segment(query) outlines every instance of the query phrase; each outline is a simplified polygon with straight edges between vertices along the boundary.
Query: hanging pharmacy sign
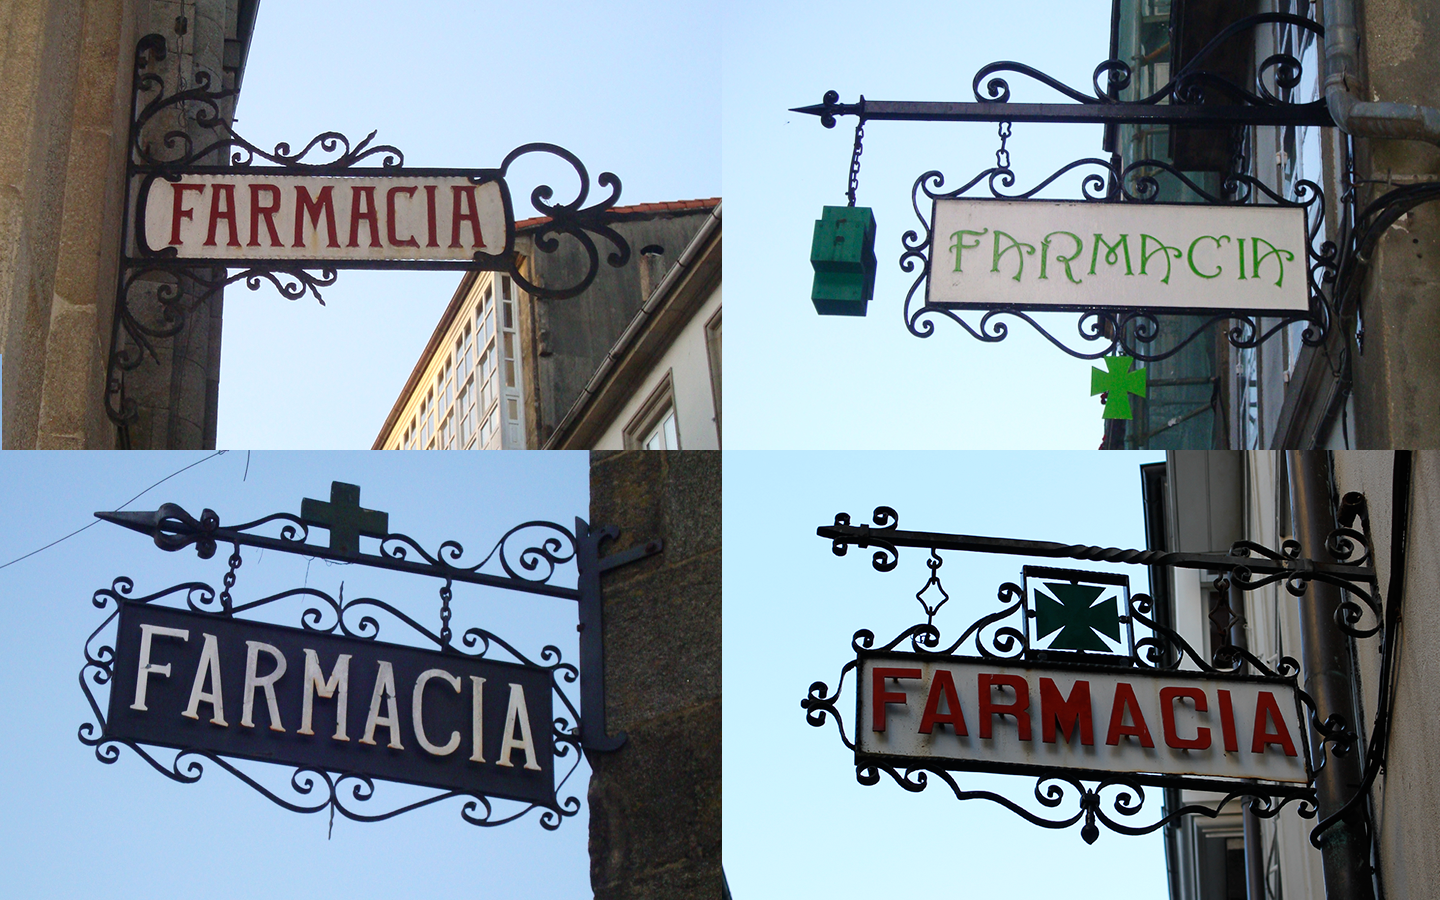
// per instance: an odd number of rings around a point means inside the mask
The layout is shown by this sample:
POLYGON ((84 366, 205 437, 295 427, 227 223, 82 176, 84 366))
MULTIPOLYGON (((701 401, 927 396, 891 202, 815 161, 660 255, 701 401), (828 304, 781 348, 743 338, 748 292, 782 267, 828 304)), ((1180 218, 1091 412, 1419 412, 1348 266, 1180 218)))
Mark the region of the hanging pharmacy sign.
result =
POLYGON ((833 129, 841 117, 857 118, 846 194, 849 207, 826 207, 812 242, 812 301, 821 315, 865 315, 873 280, 874 234, 835 224, 874 220, 870 209, 856 205, 865 126, 882 121, 994 123, 999 131, 994 165, 957 182, 938 170, 923 171, 914 181, 910 199, 919 225, 903 233, 900 269, 913 275, 903 308, 907 329, 920 338, 934 335, 937 321, 951 321, 980 341, 1002 342, 1016 321, 1034 328, 1059 349, 1081 359, 1123 354, 1145 363, 1174 356, 1216 324, 1233 347, 1252 348, 1300 323, 1299 340, 1311 347, 1325 342, 1350 275, 1337 245, 1322 240, 1325 199, 1318 185, 1293 173, 1278 178, 1250 137, 1258 127, 1334 127, 1324 99, 1298 100, 1310 63, 1286 50, 1267 55, 1250 78, 1235 82, 1224 75, 1224 55, 1240 47, 1272 44, 1276 27, 1287 30, 1297 47, 1324 34, 1318 21, 1286 12, 1241 17, 1172 68, 1151 56, 1143 67, 1118 57, 1099 62, 1090 85, 1072 86, 1023 63, 1001 60, 981 67, 971 79, 971 96, 949 101, 840 100, 839 92, 827 90, 820 103, 793 109, 833 129), (1085 156, 1029 178, 1013 168, 1007 143, 1014 122, 1105 125, 1104 154, 1085 156), (1229 145, 1201 162, 1171 154, 1180 133, 1228 134, 1229 145), (1041 313, 1079 312, 1073 335, 1034 315, 1041 313), (1058 95, 1058 101, 1036 102, 1011 95, 1014 77, 1029 96, 1058 95), (1200 321, 1179 321, 1176 314, 1195 314, 1200 321))
POLYGON ((1193 204, 1117 204, 1036 200, 937 199, 933 201, 933 243, 926 302, 935 308, 988 309, 1007 307, 1038 310, 1143 309, 1189 312, 1242 310, 1248 313, 1282 315, 1310 310, 1304 210, 1297 207, 1218 207, 1193 204))
POLYGON ((283 142, 267 150, 248 141, 231 128, 236 89, 220 87, 222 80, 203 70, 194 71, 189 88, 174 63, 170 66, 182 89, 168 91, 162 69, 168 54, 164 36, 150 33, 137 43, 126 177, 122 255, 107 372, 106 408, 124 446, 139 409, 126 396, 126 376, 148 357, 160 358, 155 345, 181 332, 189 316, 226 286, 240 281, 253 290, 268 281, 287 298, 320 297, 341 268, 475 270, 505 272, 530 296, 552 299, 575 297, 591 286, 603 263, 620 268, 631 258, 628 242, 614 227, 621 185, 614 173, 602 172, 595 182, 609 193, 590 203, 591 176, 572 152, 550 143, 526 143, 507 154, 496 168, 408 168, 398 147, 373 143, 374 132, 356 143, 336 132, 323 132, 296 149, 283 142), (556 253, 566 244, 584 254, 583 263, 565 268, 564 278, 534 279, 517 249, 517 219, 510 178, 517 163, 559 176, 560 190, 542 182, 519 191, 533 209, 527 225, 530 253, 556 253))
POLYGON ((858 782, 874 786, 884 773, 908 791, 942 781, 960 799, 989 799, 1046 828, 1079 824, 1086 842, 1097 840, 1100 824, 1123 834, 1147 833, 1192 812, 1212 815, 1236 798, 1260 815, 1271 816, 1293 801, 1303 815, 1315 815, 1312 751, 1348 752, 1351 735, 1314 717, 1315 704, 1298 683, 1299 665, 1287 656, 1271 667, 1239 647, 1222 646, 1207 660, 1156 617, 1150 596, 1130 592, 1126 575, 1027 564, 1018 581, 999 587, 1000 608, 986 612, 956 638, 944 639, 934 617, 950 598, 939 584, 941 549, 1221 571, 1219 590, 1250 590, 1282 579, 1297 594, 1314 578, 1363 590, 1375 581, 1366 556, 1358 563, 1311 560, 1242 543, 1229 554, 1182 554, 899 530, 896 511, 880 506, 871 525, 852 525, 846 513, 816 531, 843 557, 851 546, 873 550, 872 565, 881 572, 896 569, 900 547, 929 548, 931 578, 918 595, 927 619, 881 645, 870 630, 857 631, 836 688, 817 680, 801 703, 811 726, 824 726, 832 717, 854 759, 858 782), (984 772, 1035 776, 1038 807, 996 793, 963 787, 954 772, 984 772), (1166 808, 1157 821, 1139 822, 1148 787, 1211 791, 1222 797, 1218 805, 1166 808), (853 725, 847 733, 841 695, 853 672, 853 725))
POLYGON ((468 798, 461 817, 476 825, 502 824, 538 808, 540 825, 551 830, 579 810, 579 801, 556 794, 585 752, 618 750, 626 738, 605 734, 599 572, 660 551, 658 542, 600 560, 597 546, 615 530, 591 528, 578 518, 573 531, 549 522, 528 522, 510 529, 478 563, 462 563, 463 547, 450 540, 432 554, 404 534, 390 533, 387 514, 359 507, 359 487, 335 482, 328 502, 305 499, 299 516, 281 513, 241 525, 223 525, 210 509, 197 519, 170 503, 151 513, 96 513, 99 517, 150 536, 165 551, 194 547, 201 559, 213 558, 219 544, 233 546, 221 590, 194 580, 140 595, 127 577, 94 594, 94 605, 111 611, 87 642, 81 683, 95 720, 80 727, 80 737, 105 762, 115 762, 123 745, 177 782, 195 782, 208 759, 285 808, 300 812, 336 811, 358 821, 376 821, 456 796, 468 798), (412 604, 303 587, 246 598, 236 586, 243 546, 422 576, 438 586, 438 630, 430 630, 412 604), (451 633, 455 584, 576 600, 581 643, 579 665, 565 660, 554 645, 530 655, 482 626, 451 633), (371 804, 377 779, 435 788, 440 792, 396 809, 378 811, 371 804), (289 777, 271 778, 236 759, 294 767, 289 777), (297 602, 305 604, 296 628, 268 620, 297 602), (572 562, 579 585, 570 588, 555 577, 572 562), (311 527, 328 531, 328 544, 309 541, 311 527), (361 537, 376 539, 378 552, 361 552, 361 537), (578 682, 578 699, 563 689, 578 682))

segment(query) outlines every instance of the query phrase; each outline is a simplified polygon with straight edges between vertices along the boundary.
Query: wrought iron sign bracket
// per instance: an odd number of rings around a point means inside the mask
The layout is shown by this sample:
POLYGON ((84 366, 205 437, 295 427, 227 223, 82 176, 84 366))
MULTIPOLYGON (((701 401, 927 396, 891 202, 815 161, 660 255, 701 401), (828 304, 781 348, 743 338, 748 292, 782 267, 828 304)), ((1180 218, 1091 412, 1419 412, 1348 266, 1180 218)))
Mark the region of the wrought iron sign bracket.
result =
POLYGON ((310 295, 323 305, 321 290, 335 284, 339 268, 475 270, 504 271, 530 295, 554 300, 577 296, 591 285, 601 266, 597 237, 611 245, 604 262, 618 268, 629 262, 630 246, 614 227, 611 211, 620 198, 621 182, 612 172, 601 172, 595 183, 611 192, 587 208, 591 177, 577 156, 557 145, 537 142, 516 147, 496 169, 405 169, 403 153, 393 145, 373 144, 374 131, 356 144, 338 132, 319 133, 296 152, 285 142, 268 151, 239 136, 231 124, 236 88, 227 88, 210 72, 196 68, 191 86, 169 91, 158 67, 168 57, 165 37, 148 33, 136 44, 126 169, 121 254, 107 367, 106 413, 118 428, 121 447, 130 446, 129 429, 138 417, 137 404, 127 395, 126 378, 149 358, 160 361, 160 343, 180 335, 192 315, 227 286, 241 281, 252 291, 268 281, 289 301, 310 295), (541 254, 558 251, 562 234, 577 242, 588 256, 588 268, 570 283, 536 285, 522 273, 516 249, 516 218, 506 177, 513 162, 536 155, 554 157, 572 169, 579 185, 573 200, 551 203, 555 189, 542 183, 530 192, 530 203, 543 220, 533 231, 534 245, 541 254), (275 217, 283 217, 281 190, 262 181, 301 178, 400 179, 394 189, 354 199, 349 246, 356 247, 362 224, 370 247, 381 247, 381 233, 390 243, 388 250, 349 254, 337 241, 335 212, 342 200, 325 193, 294 195, 296 225, 300 226, 300 202, 306 201, 317 233, 308 251, 297 226, 291 246, 276 230, 275 217), (460 248, 462 218, 474 243, 480 243, 481 219, 488 215, 497 223, 483 249, 450 251, 437 237, 436 216, 451 207, 430 188, 420 192, 404 179, 447 179, 468 193, 468 208, 454 197, 454 231, 444 230, 450 248, 460 248), (201 214, 184 204, 197 200, 213 177, 250 176, 250 193, 237 201, 235 187, 214 185, 208 235, 203 245, 217 250, 179 253, 175 245, 183 224, 195 225, 201 214), (151 246, 146 220, 150 191, 175 183, 170 245, 151 246), (396 231, 396 191, 401 202, 428 203, 429 236, 423 252, 415 234, 402 238, 396 231), (329 244, 338 255, 318 249, 321 212, 329 214, 329 244), (482 215, 475 191, 490 189, 496 208, 482 215), (178 185, 186 177, 196 193, 182 192, 178 185), (217 243, 236 249, 222 254, 217 243), (238 240, 243 227, 250 240, 238 240))
MULTIPOLYGON (((921 228, 902 235, 901 271, 918 273, 906 296, 903 314, 908 331, 920 338, 932 336, 936 317, 952 320, 978 341, 995 344, 1008 336, 1007 316, 1026 324, 1063 352, 1083 360, 1118 354, 1149 363, 1174 356, 1219 323, 1232 347, 1250 350, 1295 324, 1304 324, 1299 340, 1312 347, 1326 342, 1340 313, 1354 307, 1346 300, 1363 278, 1366 241, 1372 244, 1390 222, 1413 206, 1439 195, 1436 189, 1412 188, 1387 205, 1376 204, 1360 220, 1365 227, 1335 243, 1321 240, 1326 200, 1317 183, 1297 181, 1292 196, 1284 197, 1247 172, 1243 151, 1224 178, 1219 192, 1209 191, 1166 160, 1142 159, 1126 164, 1118 156, 1074 160, 1026 190, 1013 190, 1018 179, 1003 145, 996 164, 954 190, 944 191, 945 177, 938 169, 922 173, 912 187, 912 204, 921 228), (925 286, 931 276, 933 228, 924 208, 927 202, 959 199, 981 186, 996 200, 1028 200, 1070 172, 1083 174, 1080 200, 1108 203, 1153 203, 1161 194, 1162 180, 1198 196, 1200 205, 1239 206, 1258 204, 1303 208, 1307 238, 1304 265, 1310 308, 1268 312, 1256 309, 1037 305, 976 299, 972 302, 932 302, 925 286), (1035 315, 1044 312, 1080 312, 1074 338, 1052 333, 1035 315), (1156 348, 1164 320, 1177 315, 1199 316, 1200 321, 1156 348), (963 310, 981 311, 978 323, 961 317, 963 310)), ((829 129, 843 116, 857 117, 857 144, 847 194, 853 207, 860 132, 867 121, 969 122, 1079 124, 1215 127, 1291 126, 1334 127, 1325 101, 1291 102, 1291 93, 1302 82, 1303 61, 1292 53, 1278 51, 1261 62, 1252 86, 1239 85, 1205 68, 1223 44, 1260 27, 1293 27, 1323 38, 1323 27, 1307 17, 1284 13, 1266 13, 1242 18, 1221 31, 1162 86, 1144 97, 1121 99, 1134 77, 1131 64, 1111 58, 1095 66, 1090 92, 1074 88, 1030 66, 1007 60, 984 65, 972 79, 973 102, 875 101, 861 96, 857 103, 842 103, 836 90, 827 92, 820 103, 790 110, 816 117, 829 129), (1008 75, 1019 75, 1066 97, 1070 103, 1012 103, 1008 75)), ((864 314, 861 306, 847 314, 864 314)))
MULTIPOLYGON (((189 784, 201 777, 201 759, 215 763, 282 807, 301 812, 337 811, 356 821, 377 821, 455 796, 469 797, 460 815, 472 825, 494 825, 512 821, 539 807, 541 827, 552 829, 579 810, 579 799, 555 797, 575 766, 550 789, 549 800, 500 792, 496 796, 530 803, 518 812, 496 818, 484 789, 454 789, 379 815, 346 804, 346 792, 357 801, 368 801, 374 793, 372 776, 349 771, 331 772, 322 765, 298 765, 290 781, 295 797, 284 797, 233 765, 219 750, 159 741, 180 751, 170 763, 161 762, 147 749, 151 741, 111 733, 103 707, 90 686, 110 684, 115 677, 119 644, 97 646, 97 638, 128 609, 173 615, 179 600, 182 613, 242 624, 255 621, 239 614, 296 596, 314 603, 301 614, 302 634, 330 635, 362 643, 377 639, 381 627, 373 612, 383 612, 458 664, 464 661, 487 661, 496 649, 507 657, 496 664, 544 675, 559 700, 551 733, 556 758, 571 752, 610 753, 625 745, 626 734, 608 735, 605 720, 602 572, 661 553, 663 543, 657 540, 602 558, 600 545, 619 536, 616 527, 593 528, 577 516, 573 532, 553 522, 529 521, 509 529, 479 562, 461 562, 465 549, 452 539, 431 553, 405 534, 390 532, 387 514, 359 508, 359 487, 335 482, 328 502, 305 499, 299 515, 277 513, 243 524, 222 525, 217 514, 206 508, 198 519, 173 503, 150 512, 96 512, 97 517, 150 537, 159 548, 172 553, 192 546, 200 559, 211 559, 220 545, 232 546, 221 592, 201 582, 186 582, 149 595, 133 596, 133 580, 122 576, 94 595, 94 606, 111 612, 88 639, 81 683, 95 719, 80 726, 80 741, 96 748, 97 759, 112 764, 124 744, 168 778, 189 784), (375 597, 345 599, 308 586, 242 602, 233 594, 243 546, 437 579, 440 603, 438 631, 431 631, 405 611, 375 597), (577 601, 580 666, 564 662, 557 646, 545 646, 535 662, 497 634, 480 627, 467 628, 457 639, 451 629, 453 585, 458 583, 577 601), (574 588, 551 583, 559 565, 575 562, 578 581, 574 588), (327 529, 329 544, 309 542, 310 528, 327 529), (378 539, 378 553, 360 552, 361 536, 378 539), (578 682, 579 709, 560 687, 578 682), (353 792, 340 789, 351 778, 353 792), (308 802, 317 788, 320 801, 308 802)), ((408 777, 380 774, 404 782, 408 777)), ((421 778, 414 783, 441 785, 421 778)))
MULTIPOLYGON (((1353 638, 1379 638, 1381 680, 1375 721, 1369 735, 1363 782, 1340 810, 1331 811, 1311 830, 1311 843, 1322 847, 1326 830, 1356 804, 1364 802, 1385 760, 1394 698, 1395 644, 1403 594, 1410 488, 1410 456, 1399 452, 1395 466, 1390 586, 1382 608, 1374 560, 1368 506, 1362 493, 1345 494, 1337 511, 1339 526, 1326 538, 1323 557, 1305 556, 1298 541, 1286 540, 1278 551, 1247 541, 1237 542, 1228 553, 1179 553, 933 532, 901 531, 895 509, 877 506, 870 524, 854 524, 845 512, 815 532, 841 557, 852 547, 872 551, 871 564, 880 573, 895 570, 903 546, 927 550, 930 578, 917 596, 927 618, 879 647, 872 631, 856 631, 851 646, 857 657, 843 666, 834 690, 817 680, 801 702, 809 725, 822 728, 832 715, 843 743, 856 754, 856 779, 863 785, 878 784, 882 771, 906 791, 923 791, 932 777, 940 779, 960 799, 988 799, 1045 828, 1065 828, 1082 822, 1082 838, 1093 843, 1100 823, 1121 834, 1146 834, 1189 815, 1217 816, 1235 799, 1260 817, 1272 817, 1292 801, 1302 817, 1314 818, 1319 812, 1313 777, 1329 758, 1356 751, 1361 736, 1342 715, 1320 718, 1314 699, 1299 686, 1300 663, 1284 656, 1272 667, 1242 647, 1222 646, 1207 660, 1172 629, 1158 622, 1150 596, 1120 594, 1121 623, 1150 633, 1116 645, 1118 654, 1038 650, 1030 588, 1007 582, 998 589, 1002 608, 980 617, 953 642, 945 643, 933 619, 941 603, 929 604, 922 594, 937 584, 941 550, 1191 569, 1214 574, 1217 589, 1250 591, 1277 583, 1302 601, 1311 582, 1329 583, 1347 592, 1335 613, 1335 626, 1353 638), (1246 677, 1292 688, 1313 740, 1301 735, 1309 781, 1305 785, 1070 768, 1047 770, 1031 764, 980 763, 908 756, 892 757, 863 751, 860 732, 848 735, 838 701, 848 675, 878 657, 892 657, 911 665, 929 662, 958 665, 1027 660, 1032 664, 1057 661, 1073 670, 1157 672, 1180 678, 1182 663, 1192 676, 1246 677), (1146 785, 1211 790, 1225 795, 1216 806, 1186 805, 1144 825, 1131 824, 1144 805, 1146 785), (955 770, 1039 775, 1033 794, 1041 812, 994 792, 967 790, 954 777, 955 770), (1078 808, 1069 816, 1048 815, 1073 795, 1078 808)), ((1034 573, 1062 581, 1125 582, 1124 576, 1035 568, 1034 573)), ((1079 614, 1052 604, 1048 615, 1063 625, 1062 611, 1088 635, 1088 598, 1079 614)), ((927 716, 940 710, 927 700, 927 716)), ((856 716, 862 707, 857 683, 856 716)))

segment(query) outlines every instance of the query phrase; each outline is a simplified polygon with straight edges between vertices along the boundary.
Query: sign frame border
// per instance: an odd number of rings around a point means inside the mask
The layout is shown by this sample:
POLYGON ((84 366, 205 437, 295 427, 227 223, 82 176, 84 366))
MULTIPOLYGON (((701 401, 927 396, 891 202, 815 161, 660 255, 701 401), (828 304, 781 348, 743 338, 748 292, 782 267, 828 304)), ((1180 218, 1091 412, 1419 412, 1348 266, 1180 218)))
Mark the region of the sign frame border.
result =
POLYGON ((1140 667, 1021 659, 1003 659, 880 649, 857 649, 855 664, 857 683, 855 707, 856 735, 854 757, 857 770, 873 766, 896 769, 973 772, 992 774, 1032 775, 1045 779, 1056 777, 1114 783, 1130 782, 1154 787, 1210 791, 1223 794, 1256 792, 1297 799, 1312 797, 1315 773, 1311 755, 1311 734, 1296 676, 1224 675, 1223 680, 1280 687, 1291 692, 1302 733, 1296 738, 1303 746, 1303 762, 1308 780, 1307 784, 1268 781, 1263 779, 1227 779, 1153 773, 1135 773, 1110 770, 998 762, 937 760, 862 751, 859 730, 863 725, 862 717, 863 687, 858 677, 866 659, 893 658, 935 663, 951 661, 988 663, 998 667, 1023 668, 1039 666, 1077 672, 1091 672, 1109 674, 1153 673, 1183 680, 1215 679, 1217 674, 1177 669, 1161 670, 1140 667))

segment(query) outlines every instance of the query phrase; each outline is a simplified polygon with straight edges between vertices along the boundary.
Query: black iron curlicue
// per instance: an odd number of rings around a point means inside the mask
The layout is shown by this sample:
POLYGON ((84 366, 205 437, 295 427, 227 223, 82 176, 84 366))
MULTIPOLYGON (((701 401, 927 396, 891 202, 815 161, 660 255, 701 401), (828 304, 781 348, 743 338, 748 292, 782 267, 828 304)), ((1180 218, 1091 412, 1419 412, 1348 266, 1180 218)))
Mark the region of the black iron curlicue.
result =
POLYGON ((1325 197, 1318 185, 1305 179, 1295 183, 1292 196, 1282 196, 1247 171, 1251 162, 1241 139, 1218 193, 1205 190, 1169 162, 1148 158, 1124 164, 1119 156, 1073 160, 1027 190, 1012 191, 1017 179, 1004 143, 1012 122, 1232 126, 1241 129, 1262 125, 1330 127, 1334 124, 1323 99, 1296 103, 1289 98, 1302 79, 1303 62, 1290 52, 1277 52, 1260 62, 1253 91, 1205 68, 1224 43, 1262 26, 1293 27, 1320 37, 1324 28, 1311 18, 1285 13, 1268 13, 1242 18, 1221 31, 1165 84, 1147 96, 1127 101, 1119 97, 1132 83, 1132 65, 1120 59, 1108 59, 1094 68, 1092 94, 1075 89, 1036 69, 1018 62, 1002 61, 983 66, 972 79, 974 102, 860 101, 841 104, 838 92, 827 91, 821 103, 791 110, 817 116, 825 127, 834 128, 838 116, 857 116, 858 126, 848 194, 853 202, 862 128, 867 121, 992 122, 1002 125, 997 163, 953 190, 944 190, 945 176, 936 169, 921 174, 912 187, 912 205, 921 228, 904 233, 900 269, 907 273, 919 271, 906 296, 903 313, 908 331, 922 339, 934 334, 936 316, 954 321, 975 339, 991 343, 1004 340, 1010 329, 1003 316, 1024 321, 1064 353, 1086 360, 1120 353, 1146 362, 1170 358, 1218 323, 1227 323, 1225 337, 1236 348, 1254 348, 1292 324, 1305 323, 1300 339, 1307 345, 1323 344, 1363 275, 1367 252, 1385 226, 1407 210, 1434 197, 1437 189, 1413 190, 1359 214, 1352 189, 1347 189, 1337 241, 1324 240, 1325 197), (1232 206, 1261 204, 1303 208, 1306 220, 1310 308, 1305 315, 1263 316, 1242 310, 1083 308, 1076 323, 1078 346, 1050 333, 1032 314, 1067 310, 1057 307, 1032 308, 1021 305, 932 303, 920 287, 927 281, 932 263, 927 254, 933 235, 921 201, 959 198, 979 187, 998 200, 1029 199, 1070 173, 1082 174, 1079 200, 1104 203, 1157 203, 1164 178, 1193 192, 1202 204, 1232 206), (1013 103, 1006 73, 1028 77, 1073 101, 1066 103, 1013 103), (1189 313, 1206 317, 1172 346, 1152 349, 1164 317, 1189 313), (977 323, 971 324, 957 310, 985 310, 977 323))
POLYGON ((591 178, 581 161, 567 149, 548 143, 527 143, 511 151, 496 169, 405 169, 403 153, 393 145, 373 144, 374 131, 356 144, 338 132, 321 132, 294 153, 286 142, 264 151, 235 132, 228 117, 238 90, 211 86, 219 80, 202 68, 194 71, 193 86, 167 92, 164 79, 152 67, 168 55, 164 36, 149 33, 137 42, 127 160, 122 254, 107 367, 106 413, 119 430, 121 447, 129 446, 128 428, 137 418, 136 404, 126 397, 126 376, 148 357, 159 360, 155 342, 179 335, 190 316, 227 285, 242 281, 253 291, 268 281, 287 299, 298 300, 308 293, 323 305, 320 289, 334 285, 339 268, 380 269, 492 270, 506 272, 531 296, 558 299, 576 296, 590 286, 599 271, 600 255, 594 235, 605 239, 613 249, 605 257, 610 266, 623 267, 631 256, 627 240, 611 227, 610 211, 620 198, 621 180, 612 172, 601 172, 595 183, 611 192, 587 208, 591 178), (144 240, 144 207, 139 201, 156 178, 176 181, 183 176, 216 174, 465 177, 473 184, 500 183, 507 213, 504 251, 498 254, 475 253, 474 260, 253 260, 177 258, 174 248, 148 248, 144 240), (513 162, 530 154, 552 155, 572 167, 580 185, 573 200, 551 204, 554 188, 539 184, 530 194, 531 205, 546 221, 535 230, 535 245, 544 253, 556 252, 561 234, 578 241, 588 255, 588 270, 572 284, 534 285, 517 270, 514 257, 515 221, 506 175, 513 162), (203 138, 186 129, 187 125, 206 133, 203 138))
POLYGON ((222 525, 217 514, 206 508, 198 519, 177 505, 165 504, 153 512, 96 512, 97 517, 151 537, 158 548, 172 552, 193 546, 200 559, 211 559, 220 545, 231 545, 221 591, 205 582, 189 581, 135 597, 133 579, 122 575, 93 595, 93 606, 111 611, 87 639, 80 681, 94 720, 81 724, 77 735, 105 763, 114 763, 125 745, 167 778, 184 784, 198 781, 210 761, 285 809, 303 813, 329 811, 332 824, 335 812, 355 821, 376 822, 456 797, 466 798, 459 815, 479 827, 506 824, 540 808, 539 825, 551 831, 580 810, 579 798, 558 796, 578 764, 580 753, 612 752, 626 744, 626 734, 608 735, 605 724, 601 573, 659 553, 663 544, 657 539, 602 558, 600 545, 619 536, 615 527, 594 528, 578 517, 573 531, 553 522, 531 521, 512 527, 478 563, 460 562, 465 550, 458 541, 445 540, 432 554, 405 534, 389 532, 387 516, 358 509, 359 488, 336 482, 331 495, 352 514, 372 516, 370 522, 334 521, 316 501, 306 501, 299 516, 280 512, 244 524, 222 525), (548 733, 536 730, 536 741, 550 740, 544 754, 555 759, 573 757, 564 776, 534 793, 547 799, 500 793, 495 796, 522 801, 522 809, 497 814, 484 788, 455 786, 391 810, 370 812, 361 805, 373 798, 377 779, 442 788, 443 779, 327 769, 323 764, 296 764, 289 778, 289 797, 277 793, 215 750, 180 746, 165 740, 177 753, 162 762, 149 743, 110 733, 104 707, 91 688, 111 684, 116 675, 117 647, 96 641, 127 609, 214 619, 218 630, 248 624, 356 647, 379 641, 382 613, 432 649, 388 646, 394 650, 448 656, 457 662, 505 667, 522 680, 544 679, 558 700, 548 733), (233 594, 243 546, 427 577, 439 581, 439 631, 429 629, 404 611, 375 597, 347 598, 306 586, 240 602, 233 594), (565 663, 557 646, 546 645, 534 661, 501 637, 481 627, 467 628, 457 641, 451 629, 453 586, 458 583, 577 601, 580 660, 565 663), (297 599, 311 604, 300 613, 300 629, 278 629, 242 615, 278 601, 297 599), (579 579, 575 588, 550 583, 559 566, 574 561, 579 579), (378 553, 359 552, 359 535, 378 538, 378 553), (329 530, 329 544, 308 543, 311 527, 329 530), (579 709, 561 687, 578 683, 579 709))
MULTIPOLYGON (((808 724, 821 728, 832 715, 843 743, 856 753, 856 778, 862 785, 878 785, 882 771, 908 792, 924 791, 932 775, 945 783, 959 800, 982 799, 998 803, 1036 825, 1059 830, 1082 822, 1081 837, 1092 844, 1099 835, 1097 823, 1127 836, 1150 833, 1188 815, 1217 816, 1236 799, 1260 817, 1271 818, 1293 801, 1299 814, 1310 819, 1318 813, 1313 778, 1330 757, 1355 752, 1360 741, 1356 729, 1339 714, 1319 720, 1314 699, 1300 687, 1300 663, 1286 655, 1273 668, 1239 646, 1222 645, 1208 661, 1173 630, 1156 619, 1153 599, 1142 592, 1130 595, 1121 621, 1148 629, 1148 637, 1137 634, 1126 656, 1113 663, 1151 671, 1180 672, 1182 664, 1209 674, 1249 676, 1286 683, 1295 690, 1311 733, 1306 741, 1309 786, 1067 769, 1038 776, 1033 793, 1041 812, 992 791, 963 789, 953 771, 1034 772, 1023 766, 972 766, 947 760, 890 762, 864 758, 846 731, 838 703, 847 676, 867 656, 887 653, 908 642, 907 655, 933 660, 984 659, 999 661, 1041 658, 1030 646, 1025 589, 1007 582, 996 593, 1002 607, 975 620, 952 642, 945 644, 933 619, 942 603, 931 605, 917 594, 927 618, 878 647, 873 631, 856 630, 851 643, 857 658, 844 664, 833 693, 825 682, 815 681, 801 702, 808 724), (1156 820, 1134 825, 1145 804, 1145 786, 1198 788, 1225 795, 1215 806, 1196 804, 1164 810, 1156 820), (1073 814, 1058 814, 1059 806, 1076 802, 1073 814)), ((882 573, 897 568, 900 547, 926 548, 931 576, 922 593, 937 581, 941 550, 1196 569, 1217 573, 1216 589, 1249 591, 1278 582, 1302 601, 1310 581, 1341 586, 1348 594, 1336 613, 1335 625, 1351 638, 1379 637, 1385 683, 1365 760, 1365 780, 1345 808, 1362 802, 1384 761, 1393 691, 1393 648, 1402 594, 1394 577, 1382 609, 1372 549, 1368 509, 1363 495, 1351 492, 1340 501, 1340 526, 1325 540, 1325 558, 1306 558, 1298 541, 1285 540, 1279 552, 1249 541, 1237 542, 1228 553, 1177 553, 931 532, 900 531, 895 509, 876 507, 872 524, 852 525, 849 514, 838 513, 832 525, 817 527, 817 535, 832 542, 833 554, 844 557, 851 546, 873 550, 872 566, 882 573)), ((1409 454, 1397 454, 1395 563, 1403 573, 1409 478, 1409 454)), ((1320 821, 1311 832, 1311 843, 1321 847, 1326 830, 1343 814, 1344 809, 1320 821)))

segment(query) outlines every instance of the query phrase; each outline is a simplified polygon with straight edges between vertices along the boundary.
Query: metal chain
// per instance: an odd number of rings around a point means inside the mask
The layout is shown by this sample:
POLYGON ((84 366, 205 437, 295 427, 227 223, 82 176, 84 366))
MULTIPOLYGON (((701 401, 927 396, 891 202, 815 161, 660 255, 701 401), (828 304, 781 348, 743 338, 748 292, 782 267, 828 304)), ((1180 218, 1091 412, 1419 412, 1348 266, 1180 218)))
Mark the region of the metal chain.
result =
POLYGON ((222 609, 228 615, 232 605, 231 589, 236 583, 236 571, 242 564, 238 543, 237 542, 227 562, 229 567, 223 579, 224 588, 221 593, 220 598, 222 609))
POLYGON ((852 157, 849 174, 847 195, 849 207, 854 207, 856 203, 856 194, 858 187, 858 178, 864 132, 864 118, 862 115, 857 123, 852 157))
POLYGON ((1232 128, 1231 139, 1231 156, 1228 175, 1234 180, 1234 194, 1240 191, 1239 179, 1249 174, 1250 161, 1249 156, 1249 129, 1241 125, 1237 125, 1232 128))
POLYGON ((1010 168, 1010 160, 1009 153, 1006 147, 1006 142, 1011 133, 1011 122, 1007 121, 1001 121, 998 126, 998 132, 1000 140, 1000 144, 996 154, 996 158, 997 168, 1007 170, 1010 168))
POLYGON ((440 636, 442 646, 449 647, 452 634, 450 624, 451 614, 450 603, 452 596, 451 582, 447 580, 445 584, 441 587, 439 593, 442 603, 440 612, 441 626, 440 636))
POLYGON ((914 595, 927 614, 927 624, 932 625, 935 614, 948 601, 949 596, 943 587, 938 576, 938 570, 944 562, 935 549, 931 547, 930 558, 925 561, 931 573, 925 585, 914 595), (940 601, 932 606, 926 602, 923 596, 932 585, 938 589, 941 595, 940 601))

